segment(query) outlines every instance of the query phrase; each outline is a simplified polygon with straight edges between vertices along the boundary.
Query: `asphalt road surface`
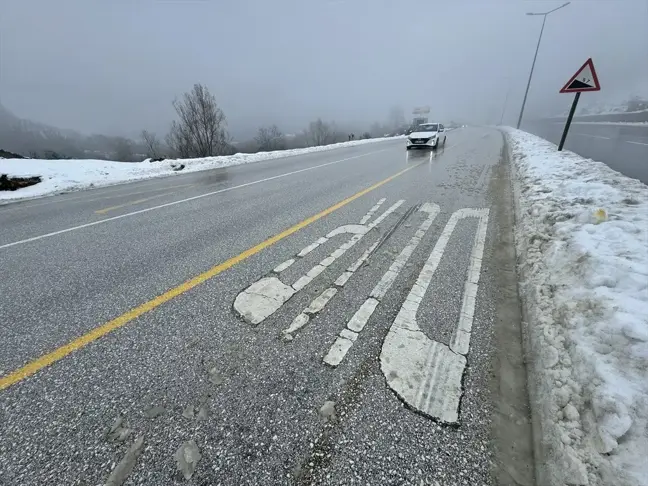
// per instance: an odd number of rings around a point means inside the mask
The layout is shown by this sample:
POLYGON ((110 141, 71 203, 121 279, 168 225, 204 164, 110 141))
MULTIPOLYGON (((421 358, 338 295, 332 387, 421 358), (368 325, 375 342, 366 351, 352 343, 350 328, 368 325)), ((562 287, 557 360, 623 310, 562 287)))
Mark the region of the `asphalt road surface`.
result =
POLYGON ((473 128, 449 132, 446 146, 435 152, 406 152, 402 139, 259 163, 86 191, 0 206, 0 377, 0 484, 130 485, 355 484, 448 485, 533 484, 532 439, 522 355, 512 232, 513 221, 508 167, 502 134, 496 130, 473 128))
MULTIPOLYGON (((648 124, 632 125, 575 122, 571 125, 565 148, 585 157, 606 163, 611 168, 625 175, 639 180, 648 185, 648 124)), ((564 122, 547 122, 526 124, 521 128, 559 145, 564 127, 564 122)))

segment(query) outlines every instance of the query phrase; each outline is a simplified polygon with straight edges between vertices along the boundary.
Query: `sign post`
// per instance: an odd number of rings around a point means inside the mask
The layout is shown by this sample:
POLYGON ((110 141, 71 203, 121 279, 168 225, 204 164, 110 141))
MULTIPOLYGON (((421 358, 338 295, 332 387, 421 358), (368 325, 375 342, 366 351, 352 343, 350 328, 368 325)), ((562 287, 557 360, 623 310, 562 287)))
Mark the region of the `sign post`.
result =
POLYGON ((600 84, 591 58, 589 58, 564 86, 559 93, 576 93, 567 119, 558 149, 558 151, 562 151, 574 115, 579 101, 581 92, 592 91, 600 91, 600 84))

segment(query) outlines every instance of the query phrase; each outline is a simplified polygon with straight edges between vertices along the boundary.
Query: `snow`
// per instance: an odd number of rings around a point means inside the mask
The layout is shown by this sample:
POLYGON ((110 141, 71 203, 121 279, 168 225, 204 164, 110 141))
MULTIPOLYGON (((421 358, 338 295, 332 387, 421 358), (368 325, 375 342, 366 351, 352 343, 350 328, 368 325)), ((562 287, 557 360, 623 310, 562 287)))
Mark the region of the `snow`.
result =
POLYGON ((541 468, 538 484, 648 485, 648 268, 648 186, 614 171, 602 163, 583 158, 571 152, 557 152, 555 145, 528 133, 506 128, 513 164, 516 198, 516 242, 521 297, 525 312, 525 337, 528 357, 530 394, 536 430, 540 430, 541 468))
MULTIPOLYGON (((638 122, 624 122, 606 121, 594 122, 576 121, 571 122, 573 125, 578 124, 601 125, 615 125, 634 126, 638 126, 648 128, 648 121, 638 122)), ((555 122, 562 124, 565 122, 555 122)))
POLYGON ((38 184, 14 191, 0 191, 0 201, 23 199, 79 190, 145 179, 206 170, 306 154, 311 153, 384 141, 393 139, 393 137, 350 141, 330 145, 251 154, 238 153, 234 155, 188 159, 169 159, 159 162, 150 162, 148 159, 142 162, 134 163, 98 160, 51 160, 29 159, 0 159, 0 174, 17 177, 41 176, 43 180, 38 184), (186 165, 180 172, 173 171, 180 164, 186 165))

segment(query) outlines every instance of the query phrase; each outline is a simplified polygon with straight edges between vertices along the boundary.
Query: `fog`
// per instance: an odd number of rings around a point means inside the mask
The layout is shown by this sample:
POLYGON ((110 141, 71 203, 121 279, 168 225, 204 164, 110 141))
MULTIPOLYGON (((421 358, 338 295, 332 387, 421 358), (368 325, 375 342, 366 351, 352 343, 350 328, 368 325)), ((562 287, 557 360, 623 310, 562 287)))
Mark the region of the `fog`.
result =
MULTIPOLYGON (((199 82, 208 86, 225 112, 231 133, 239 137, 251 135, 261 124, 276 123, 286 132, 298 130, 317 117, 351 126, 386 120, 391 105, 402 105, 407 115, 415 105, 430 105, 433 119, 488 123, 498 123, 510 88, 510 94, 504 121, 513 124, 517 117, 543 18, 526 16, 525 12, 544 12, 560 5, 562 1, 448 0, 178 0, 174 1, 128 0, 1 0, 0 5, 0 101, 19 116, 84 133, 132 135, 144 128, 164 133, 174 115, 170 101, 199 82)), ((574 0, 570 5, 548 16, 525 115, 531 117, 557 114, 569 108, 572 97, 557 92, 589 56, 593 58, 602 86, 602 92, 584 94, 580 103, 615 103, 634 94, 648 96, 648 2, 644 0, 574 0)))

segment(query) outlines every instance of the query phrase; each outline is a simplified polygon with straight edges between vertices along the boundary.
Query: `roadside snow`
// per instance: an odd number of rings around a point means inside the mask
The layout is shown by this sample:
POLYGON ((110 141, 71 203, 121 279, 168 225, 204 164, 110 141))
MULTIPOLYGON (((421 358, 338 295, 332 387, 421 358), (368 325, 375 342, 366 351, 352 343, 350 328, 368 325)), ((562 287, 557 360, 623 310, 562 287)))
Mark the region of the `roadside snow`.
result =
POLYGON ((0 201, 6 201, 43 196, 132 181, 225 167, 293 156, 390 140, 394 138, 375 138, 377 139, 357 140, 330 145, 252 154, 237 154, 230 156, 224 156, 188 159, 169 159, 159 162, 147 161, 132 163, 98 160, 51 160, 29 159, 0 159, 0 174, 6 174, 11 177, 20 177, 39 176, 43 179, 41 183, 14 191, 0 191, 0 201), (182 164, 186 165, 181 171, 175 172, 173 167, 182 164))
MULTIPOLYGON (((633 126, 637 126, 644 127, 648 128, 648 121, 638 122, 625 122, 603 121, 597 122, 577 121, 573 121, 572 124, 576 124, 599 125, 610 125, 633 126)), ((564 122, 555 122, 557 123, 564 124, 564 122)))
POLYGON ((648 485, 648 186, 615 172, 602 163, 583 158, 571 152, 557 152, 555 145, 533 135, 515 129, 505 129, 509 142, 515 172, 516 198, 516 244, 521 294, 526 314, 525 333, 530 371, 529 380, 530 394, 540 442, 539 472, 538 485, 648 485))

